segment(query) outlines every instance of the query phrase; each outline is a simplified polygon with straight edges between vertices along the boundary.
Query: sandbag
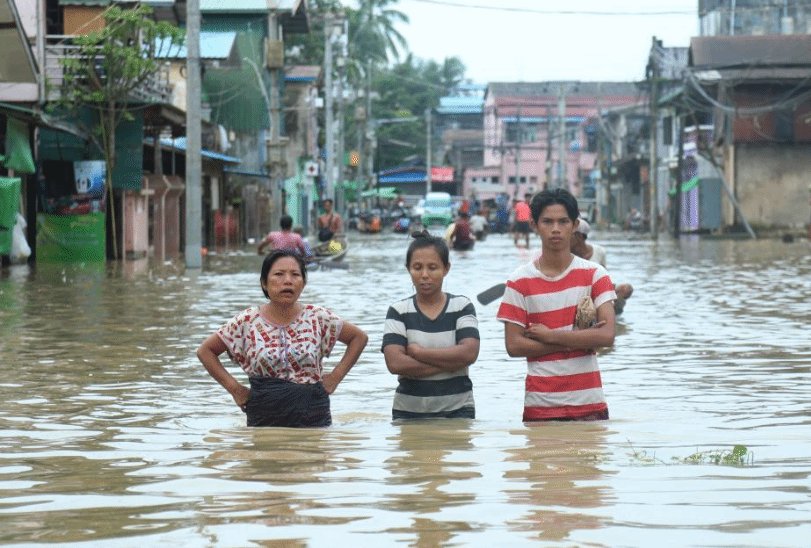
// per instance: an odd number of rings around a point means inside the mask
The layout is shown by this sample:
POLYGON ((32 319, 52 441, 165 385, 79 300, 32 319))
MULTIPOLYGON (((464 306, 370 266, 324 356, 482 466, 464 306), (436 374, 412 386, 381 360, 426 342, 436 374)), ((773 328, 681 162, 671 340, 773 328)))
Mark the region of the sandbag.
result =
POLYGON ((270 377, 250 377, 250 395, 246 404, 247 426, 314 427, 331 426, 330 400, 326 390, 321 383, 309 384, 302 384, 270 377))

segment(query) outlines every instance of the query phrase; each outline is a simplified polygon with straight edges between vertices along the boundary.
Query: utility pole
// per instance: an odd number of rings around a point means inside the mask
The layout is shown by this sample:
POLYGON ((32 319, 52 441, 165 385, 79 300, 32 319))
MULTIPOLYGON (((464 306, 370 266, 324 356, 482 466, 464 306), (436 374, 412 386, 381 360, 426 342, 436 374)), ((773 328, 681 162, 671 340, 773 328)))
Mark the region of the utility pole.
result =
POLYGON ((368 66, 366 84, 366 120, 367 174, 369 181, 367 188, 373 188, 374 170, 374 151, 376 147, 374 140, 375 138, 372 114, 372 100, 371 96, 372 80, 372 61, 368 60, 368 66))
POLYGON ((544 184, 545 188, 553 188, 552 179, 552 164, 551 160, 552 138, 552 132, 551 113, 549 105, 546 105, 546 139, 547 143, 546 150, 546 157, 544 166, 545 168, 545 182, 544 184))
POLYGON ((187 0, 187 30, 186 37, 187 57, 186 64, 187 74, 186 135, 187 139, 186 150, 185 196, 185 263, 187 269, 202 269, 202 202, 201 181, 202 177, 201 140, 201 78, 200 55, 200 27, 201 19, 199 5, 199 0, 187 0))
POLYGON ((605 165, 604 162, 604 149, 602 139, 602 109, 601 84, 598 83, 597 106, 596 148, 598 167, 598 177, 595 183, 595 221, 600 225, 603 219, 603 203, 605 199, 605 195, 603 185, 605 165))
POLYGON ((520 105, 519 105, 517 113, 517 134, 516 157, 516 165, 515 186, 513 192, 513 198, 517 199, 519 192, 521 165, 521 159, 522 131, 522 122, 521 124, 522 109, 520 105))
POLYGON ((650 111, 650 153, 649 164, 650 206, 649 210, 651 234, 653 239, 658 238, 659 227, 658 218, 658 131, 659 69, 657 55, 658 42, 654 36, 652 40, 651 56, 649 60, 649 73, 651 80, 650 111))
POLYGON ((334 153, 335 147, 333 125, 333 56, 332 39, 333 17, 331 12, 327 14, 324 28, 325 34, 325 126, 326 133, 325 152, 325 187, 324 198, 333 199, 334 187, 334 153))
POLYGON ((268 147, 268 157, 271 179, 271 194, 274 206, 271 222, 271 227, 277 226, 284 210, 285 205, 282 200, 284 196, 283 189, 283 169, 286 164, 284 160, 283 147, 280 136, 281 120, 281 102, 279 94, 279 74, 283 64, 283 51, 277 14, 275 10, 271 9, 268 15, 268 42, 281 49, 281 59, 275 60, 280 62, 266 63, 270 74, 269 116, 270 132, 268 147))
POLYGON ((432 115, 431 108, 427 108, 425 111, 426 135, 426 194, 432 191, 432 115))
POLYGON ((345 19, 339 19, 340 30, 341 28, 339 55, 336 62, 338 74, 337 106, 338 137, 335 157, 337 161, 337 171, 335 181, 335 210, 339 215, 344 216, 345 211, 344 194, 344 179, 345 165, 344 156, 345 150, 344 135, 345 129, 344 94, 344 77, 347 52, 346 32, 347 32, 346 26, 349 22, 345 19))
POLYGON ((674 235, 677 239, 680 237, 681 229, 682 205, 682 188, 684 164, 684 117, 680 110, 678 114, 675 118, 678 129, 678 145, 677 168, 677 176, 674 201, 674 235))
POLYGON ((559 88, 558 107, 559 123, 558 134, 558 165, 557 188, 565 188, 568 190, 566 182, 566 146, 565 142, 566 138, 566 83, 561 83, 559 88))

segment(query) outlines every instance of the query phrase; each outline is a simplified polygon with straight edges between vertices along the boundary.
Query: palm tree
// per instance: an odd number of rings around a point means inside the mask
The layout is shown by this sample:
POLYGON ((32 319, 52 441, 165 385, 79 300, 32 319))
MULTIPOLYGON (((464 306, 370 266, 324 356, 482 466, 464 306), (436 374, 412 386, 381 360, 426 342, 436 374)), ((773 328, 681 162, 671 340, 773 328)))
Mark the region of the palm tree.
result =
POLYGON ((391 59, 399 59, 401 50, 408 51, 408 45, 405 39, 395 27, 396 23, 409 23, 409 18, 404 13, 391 8, 399 0, 359 0, 357 10, 350 12, 349 22, 350 26, 350 34, 349 53, 350 57, 363 61, 371 60, 378 63, 384 63, 391 59))

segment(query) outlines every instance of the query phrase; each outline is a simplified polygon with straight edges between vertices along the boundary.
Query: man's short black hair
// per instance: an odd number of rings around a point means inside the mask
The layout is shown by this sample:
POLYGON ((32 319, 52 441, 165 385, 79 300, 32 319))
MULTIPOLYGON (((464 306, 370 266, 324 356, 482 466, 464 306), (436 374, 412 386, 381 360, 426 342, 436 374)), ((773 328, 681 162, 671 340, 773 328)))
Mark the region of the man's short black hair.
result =
POLYGON ((532 218, 535 223, 537 223, 543 210, 548 206, 558 204, 563 205, 566 209, 568 217, 574 222, 579 216, 579 207, 576 199, 568 190, 561 188, 545 189, 534 196, 530 205, 532 218))
POLYGON ((280 226, 282 230, 290 230, 292 226, 293 222, 293 220, 291 216, 287 215, 283 215, 280 220, 280 226))

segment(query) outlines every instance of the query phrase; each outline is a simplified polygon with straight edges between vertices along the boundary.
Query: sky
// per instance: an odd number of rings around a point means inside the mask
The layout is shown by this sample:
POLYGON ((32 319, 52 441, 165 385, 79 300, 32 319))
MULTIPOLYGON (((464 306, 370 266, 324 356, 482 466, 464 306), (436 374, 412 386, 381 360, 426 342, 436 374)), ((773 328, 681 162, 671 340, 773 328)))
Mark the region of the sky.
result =
POLYGON ((466 76, 475 83, 570 80, 591 81, 637 81, 645 78, 645 68, 653 37, 663 41, 664 47, 687 47, 691 37, 698 34, 697 0, 400 0, 393 8, 409 16, 410 24, 397 26, 416 58, 441 62, 447 57, 458 56, 467 67, 466 76))

